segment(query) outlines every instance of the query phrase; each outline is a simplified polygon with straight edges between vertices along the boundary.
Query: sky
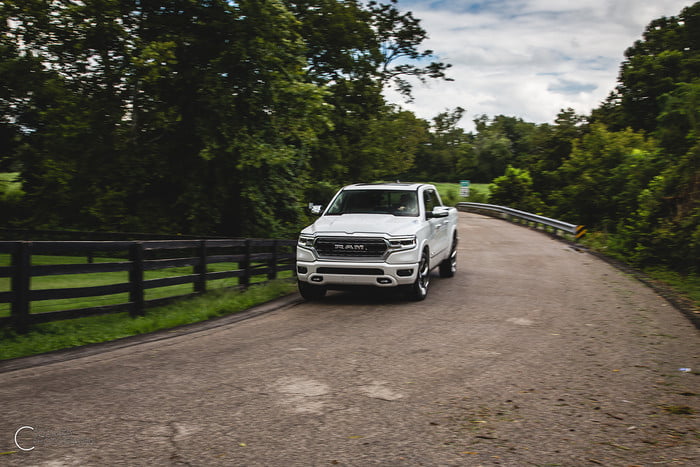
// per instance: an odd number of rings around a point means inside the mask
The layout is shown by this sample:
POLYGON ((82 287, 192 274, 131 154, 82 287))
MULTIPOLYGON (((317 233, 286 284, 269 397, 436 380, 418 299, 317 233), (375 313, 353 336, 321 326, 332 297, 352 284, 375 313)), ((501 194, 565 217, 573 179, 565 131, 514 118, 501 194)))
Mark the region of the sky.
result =
POLYGON ((677 16, 683 8, 694 4, 692 0, 399 0, 398 7, 401 11, 412 11, 430 37, 421 45, 421 50, 431 49, 438 60, 453 65, 447 72, 454 82, 430 79, 426 85, 414 82, 413 103, 408 103, 394 91, 385 92, 388 100, 414 112, 419 118, 430 120, 440 113, 458 106, 467 110, 460 125, 470 131, 474 130, 473 119, 484 114, 490 117, 501 115, 518 117, 528 122, 541 123, 553 122, 561 109, 572 108, 579 114, 586 115, 603 101, 616 86, 619 69, 626 49, 640 39, 645 28, 652 20, 665 16, 677 16))

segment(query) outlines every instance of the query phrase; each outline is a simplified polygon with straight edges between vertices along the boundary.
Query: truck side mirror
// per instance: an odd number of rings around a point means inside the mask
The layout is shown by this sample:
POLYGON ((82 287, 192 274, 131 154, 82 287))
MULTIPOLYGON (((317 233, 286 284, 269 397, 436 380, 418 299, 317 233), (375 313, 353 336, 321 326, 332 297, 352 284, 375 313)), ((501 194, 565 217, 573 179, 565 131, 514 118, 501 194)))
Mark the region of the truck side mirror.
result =
POLYGON ((320 215, 322 212, 323 207, 322 205, 318 205, 311 203, 309 203, 308 207, 311 214, 316 215, 320 215))
POLYGON ((434 218, 443 218, 448 217, 449 213, 450 212, 441 207, 437 207, 432 211, 428 211, 425 216, 429 219, 434 218))

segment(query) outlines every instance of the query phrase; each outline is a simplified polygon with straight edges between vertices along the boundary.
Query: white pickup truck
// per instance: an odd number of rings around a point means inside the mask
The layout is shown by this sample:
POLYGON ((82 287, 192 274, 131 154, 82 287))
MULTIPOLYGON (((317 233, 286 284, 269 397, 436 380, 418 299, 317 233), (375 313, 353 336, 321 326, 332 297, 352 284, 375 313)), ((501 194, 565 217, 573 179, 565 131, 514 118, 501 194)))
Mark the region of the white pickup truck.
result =
POLYGON ((391 183, 387 184, 356 184, 344 187, 336 194, 319 219, 302 231, 299 237, 296 256, 298 284, 301 295, 308 300, 321 299, 328 289, 341 289, 353 286, 404 287, 414 300, 423 300, 427 296, 431 271, 438 266, 441 277, 452 277, 456 270, 457 248, 457 209, 443 206, 436 188, 428 184, 391 183))

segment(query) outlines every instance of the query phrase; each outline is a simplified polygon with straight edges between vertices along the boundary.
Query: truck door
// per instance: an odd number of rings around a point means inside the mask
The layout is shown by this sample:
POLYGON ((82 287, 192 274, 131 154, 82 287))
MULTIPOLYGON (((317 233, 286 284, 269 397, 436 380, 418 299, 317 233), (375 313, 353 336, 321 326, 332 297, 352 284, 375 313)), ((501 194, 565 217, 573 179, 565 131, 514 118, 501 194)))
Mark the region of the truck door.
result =
MULTIPOLYGON (((431 224, 431 237, 428 242, 431 254, 431 266, 434 266, 434 258, 443 256, 445 251, 449 247, 448 228, 448 222, 447 218, 431 218, 427 221, 431 224)), ((433 189, 426 189, 423 193, 423 198, 426 214, 433 211, 435 207, 441 206, 438 196, 433 189)))

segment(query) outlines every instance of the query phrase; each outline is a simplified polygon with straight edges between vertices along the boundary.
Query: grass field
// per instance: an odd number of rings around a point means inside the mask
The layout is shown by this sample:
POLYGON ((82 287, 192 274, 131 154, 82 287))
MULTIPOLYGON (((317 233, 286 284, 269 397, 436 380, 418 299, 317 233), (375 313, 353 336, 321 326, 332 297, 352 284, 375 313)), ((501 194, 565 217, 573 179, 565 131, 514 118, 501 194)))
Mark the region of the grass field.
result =
POLYGON ((0 200, 5 199, 17 198, 21 197, 24 193, 22 190, 21 182, 17 181, 17 177, 19 176, 19 173, 0 173, 0 200))
MULTIPOLYGON (((31 290, 89 287, 124 283, 129 281, 128 272, 117 272, 33 277, 31 281, 31 290)), ((37 301, 31 303, 31 313, 37 313, 116 304, 128 302, 128 293, 69 299, 37 301)), ((152 289, 145 289, 145 300, 188 294, 193 292, 193 284, 182 284, 152 289)), ((32 265, 65 264, 79 264, 87 262, 85 257, 65 256, 51 256, 37 255, 32 257, 32 265)), ((192 267, 178 267, 144 272, 144 280, 187 275, 192 274, 192 267)), ((230 278, 211 281, 207 281, 207 290, 212 290, 235 286, 239 283, 237 278, 230 278)), ((210 272, 228 271, 238 269, 237 263, 212 263, 206 268, 210 272)), ((0 278, 0 292, 9 291, 11 286, 11 278, 0 278)), ((0 316, 10 316, 10 303, 0 303, 0 316)), ((105 262, 118 262, 125 260, 114 258, 94 258, 94 263, 105 262)), ((10 255, 0 255, 0 266, 10 266, 10 255)), ((257 276, 250 279, 252 284, 266 280, 266 276, 257 276)), ((289 278, 293 274, 289 271, 285 271, 278 274, 279 278, 289 278)))
POLYGON ((438 183, 431 183, 436 186, 442 200, 445 205, 452 206, 459 202, 474 202, 487 203, 490 193, 489 184, 478 184, 474 183, 470 184, 470 197, 459 197, 461 187, 459 183, 448 183, 436 182, 438 183))
POLYGON ((296 288, 295 281, 280 279, 262 284, 254 285, 245 290, 219 289, 200 296, 179 301, 166 306, 149 309, 145 316, 131 317, 127 312, 40 324, 32 327, 28 334, 18 334, 9 329, 0 329, 0 360, 26 356, 89 344, 103 342, 202 321, 246 310, 254 306, 294 292, 296 288))

